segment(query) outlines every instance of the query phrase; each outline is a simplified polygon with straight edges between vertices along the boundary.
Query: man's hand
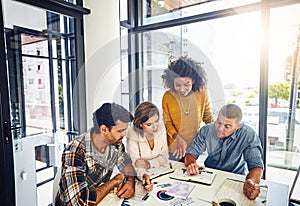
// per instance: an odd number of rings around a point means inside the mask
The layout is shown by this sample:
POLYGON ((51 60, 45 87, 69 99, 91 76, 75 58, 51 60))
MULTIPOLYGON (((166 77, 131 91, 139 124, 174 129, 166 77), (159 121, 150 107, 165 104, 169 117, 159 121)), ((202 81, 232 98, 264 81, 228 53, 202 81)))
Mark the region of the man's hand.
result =
POLYGON ((125 178, 124 174, 118 173, 120 174, 115 175, 111 180, 115 181, 114 182, 114 186, 118 186, 121 182, 122 184, 123 179, 125 178))
POLYGON ((187 143, 185 141, 181 136, 177 134, 176 137, 175 142, 176 146, 176 150, 175 150, 174 154, 176 157, 177 158, 181 158, 185 155, 187 147, 187 143))
POLYGON ((255 167, 250 170, 245 179, 246 179, 245 183, 244 184, 243 191, 246 196, 251 200, 257 199, 255 198, 258 197, 260 192, 260 188, 259 184, 261 179, 262 173, 263 172, 262 168, 255 167))
MULTIPOLYGON (((132 177, 126 177, 126 180, 124 175, 123 174, 124 178, 120 181, 118 186, 118 190, 116 194, 119 198, 125 199, 126 198, 130 198, 134 196, 134 191, 135 185, 134 178, 132 177)), ((115 177, 118 176, 117 174, 115 177)))
POLYGON ((199 169, 205 169, 205 166, 200 166, 196 163, 190 163, 192 164, 188 165, 186 169, 187 169, 186 173, 189 175, 194 175, 199 174, 199 169))
POLYGON ((244 184, 243 190, 245 195, 251 200, 255 200, 259 195, 260 191, 260 185, 255 183, 254 183, 252 179, 247 179, 244 184))

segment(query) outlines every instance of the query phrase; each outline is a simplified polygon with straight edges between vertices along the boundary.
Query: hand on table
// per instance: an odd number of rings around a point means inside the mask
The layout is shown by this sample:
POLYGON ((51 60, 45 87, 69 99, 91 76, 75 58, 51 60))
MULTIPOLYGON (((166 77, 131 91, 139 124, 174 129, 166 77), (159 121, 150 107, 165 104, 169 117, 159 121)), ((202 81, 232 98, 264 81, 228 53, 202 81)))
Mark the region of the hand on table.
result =
POLYGON ((199 169, 205 169, 205 166, 200 166, 196 163, 192 163, 185 168, 187 169, 186 172, 188 175, 194 175, 199 174, 199 169))
POLYGON ((153 184, 150 180, 150 176, 148 174, 144 174, 143 177, 142 181, 142 185, 143 185, 145 190, 150 191, 153 189, 153 184))
POLYGON ((132 177, 133 178, 123 179, 126 178, 123 174, 118 174, 112 178, 115 180, 116 180, 116 186, 118 186, 118 190, 116 194, 118 197, 123 199, 133 197, 134 195, 134 178, 132 177))
POLYGON ((254 183, 252 179, 247 179, 244 184, 243 190, 245 195, 249 198, 248 199, 252 200, 256 199, 259 195, 260 191, 260 185, 255 183, 254 183))

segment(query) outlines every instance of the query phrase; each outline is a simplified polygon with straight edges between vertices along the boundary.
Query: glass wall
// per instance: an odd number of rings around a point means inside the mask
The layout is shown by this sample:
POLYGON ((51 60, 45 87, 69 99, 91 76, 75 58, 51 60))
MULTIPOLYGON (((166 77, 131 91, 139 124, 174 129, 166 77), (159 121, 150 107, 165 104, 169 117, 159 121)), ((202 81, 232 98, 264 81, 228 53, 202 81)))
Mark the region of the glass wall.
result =
MULTIPOLYGON (((287 184, 292 185, 295 175, 295 170, 300 166, 300 110, 299 99, 300 95, 299 86, 299 73, 300 69, 299 61, 300 29, 300 4, 271 9, 270 18, 270 29, 269 42, 270 46, 269 53, 269 102, 267 128, 267 171, 266 178, 275 181, 287 184)), ((293 193, 292 198, 300 200, 300 185, 298 182, 293 193)))
POLYGON ((256 3, 261 1, 259 0, 195 0, 191 1, 173 0, 144 0, 142 6, 142 25, 145 25, 160 22, 167 20, 173 19, 177 19, 205 13, 209 13, 213 14, 215 12, 228 9, 231 10, 234 8, 237 9, 243 6, 251 6, 252 3, 254 7, 256 3))
MULTIPOLYGON (((193 6, 188 6, 183 9, 177 8, 173 11, 166 9, 162 1, 144 1, 140 18, 142 21, 141 25, 134 28, 129 28, 129 36, 141 36, 134 46, 140 48, 134 51, 142 56, 140 60, 143 65, 139 67, 129 64, 129 68, 133 67, 142 74, 142 87, 131 91, 129 97, 133 96, 138 90, 142 91, 139 101, 151 101, 161 108, 162 96, 165 90, 163 86, 161 76, 163 71, 172 60, 178 57, 187 55, 202 63, 208 74, 208 88, 211 100, 212 108, 215 117, 220 107, 227 103, 234 103, 240 105, 244 113, 243 122, 251 126, 259 133, 260 127, 266 126, 266 136, 261 138, 266 141, 266 167, 265 179, 283 183, 291 186, 300 162, 300 132, 299 88, 298 75, 300 68, 296 50, 299 45, 300 26, 300 4, 284 5, 283 0, 281 5, 275 7, 271 6, 269 19, 264 17, 261 12, 262 6, 261 1, 245 1, 234 4, 227 3, 222 7, 209 7, 214 1, 193 6), (263 98, 267 98, 268 104, 265 118, 259 115, 262 105, 258 105, 263 98), (267 58, 267 68, 261 66, 264 54, 260 51, 268 51, 267 58), (267 82, 261 81, 262 70, 267 71, 267 82), (267 39, 263 39, 263 31, 268 33, 267 39), (264 82, 268 85, 268 91, 262 87, 264 82), (261 45, 268 45, 267 49, 261 45)), ((300 193, 293 192, 292 198, 300 200, 300 193)), ((294 191, 300 191, 298 183, 294 191)), ((131 76, 133 82, 135 76, 131 76)))

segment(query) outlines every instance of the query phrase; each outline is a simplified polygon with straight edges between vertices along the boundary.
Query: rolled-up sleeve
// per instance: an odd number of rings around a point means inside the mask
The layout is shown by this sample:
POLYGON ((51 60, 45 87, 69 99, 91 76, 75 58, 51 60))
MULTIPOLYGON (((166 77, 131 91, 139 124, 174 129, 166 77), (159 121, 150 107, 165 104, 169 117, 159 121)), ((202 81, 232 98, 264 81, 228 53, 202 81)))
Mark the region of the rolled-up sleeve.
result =
POLYGON ((205 139, 206 135, 205 136, 206 131, 205 128, 201 128, 200 130, 194 139, 192 143, 189 148, 188 148, 186 153, 189 154, 191 154, 196 160, 206 149, 206 143, 205 139))
POLYGON ((248 139, 247 137, 248 143, 247 141, 248 146, 246 148, 243 153, 244 157, 244 158, 247 163, 248 170, 250 170, 253 168, 258 167, 264 169, 264 167, 262 157, 262 149, 260 140, 254 131, 248 130, 248 139))

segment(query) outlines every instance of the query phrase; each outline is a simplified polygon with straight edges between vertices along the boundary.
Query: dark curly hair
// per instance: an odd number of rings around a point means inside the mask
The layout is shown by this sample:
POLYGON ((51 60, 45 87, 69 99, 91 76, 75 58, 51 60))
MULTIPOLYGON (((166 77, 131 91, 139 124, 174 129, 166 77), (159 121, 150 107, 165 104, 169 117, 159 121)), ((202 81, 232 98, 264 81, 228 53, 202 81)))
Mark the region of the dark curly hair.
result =
POLYGON ((170 88, 173 92, 177 93, 176 92, 174 85, 174 79, 180 77, 190 77, 193 81, 192 90, 193 92, 198 91, 204 86, 206 86, 207 82, 207 75, 205 70, 201 65, 201 63, 194 60, 185 56, 186 57, 180 57, 175 61, 169 64, 168 68, 164 70, 162 77, 165 88, 170 88))

